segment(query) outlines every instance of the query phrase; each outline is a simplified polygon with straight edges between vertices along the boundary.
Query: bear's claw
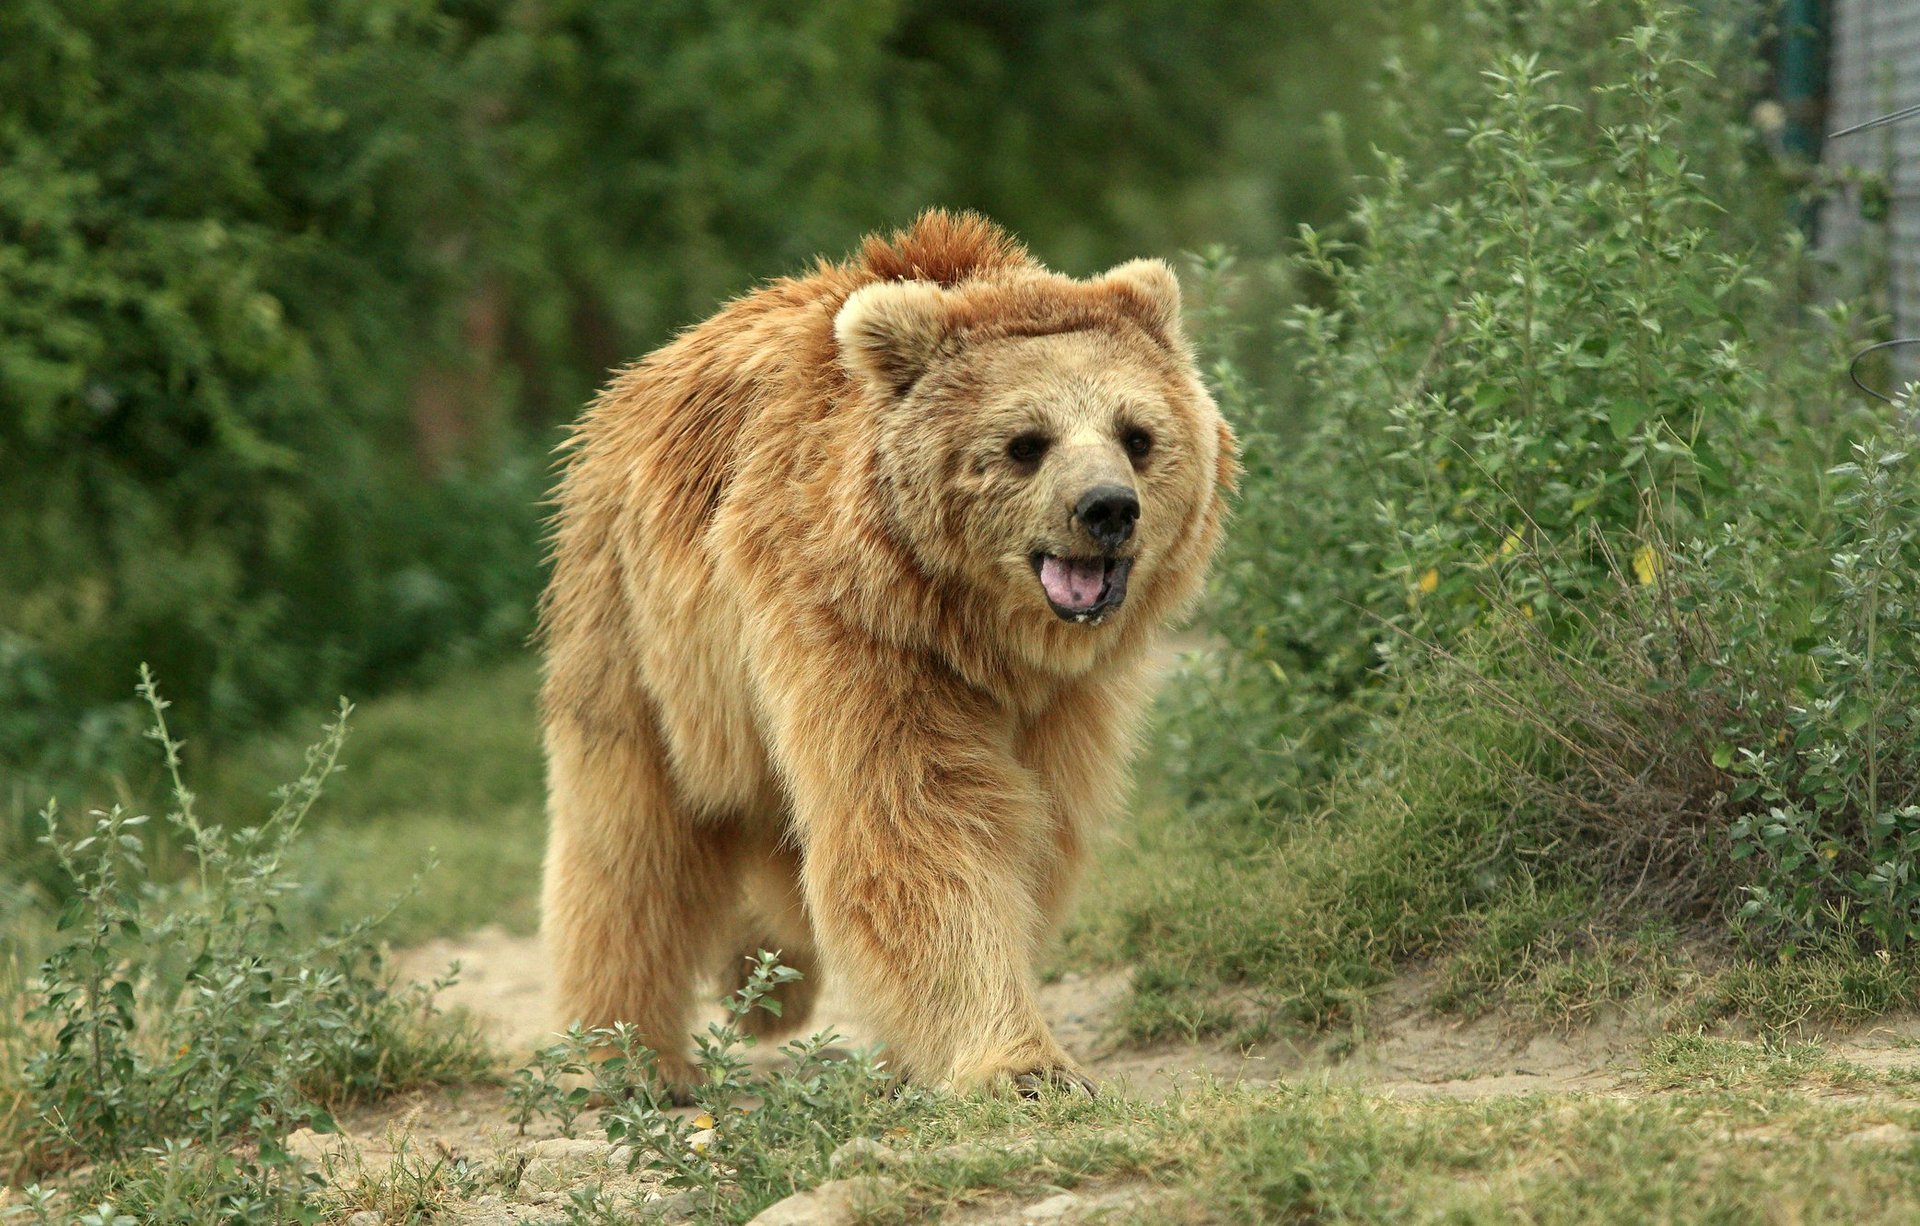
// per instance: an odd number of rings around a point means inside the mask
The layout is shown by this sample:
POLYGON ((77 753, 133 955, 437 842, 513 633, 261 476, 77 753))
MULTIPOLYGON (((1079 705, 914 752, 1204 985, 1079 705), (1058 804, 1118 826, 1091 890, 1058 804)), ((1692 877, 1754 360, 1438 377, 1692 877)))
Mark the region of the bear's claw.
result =
POLYGON ((1059 1066, 1037 1069, 1016 1075, 1012 1082, 1015 1091, 1021 1098, 1032 1101, 1039 1098, 1049 1088, 1062 1090, 1094 1099, 1099 1096, 1097 1087, 1092 1080, 1076 1070, 1059 1066))

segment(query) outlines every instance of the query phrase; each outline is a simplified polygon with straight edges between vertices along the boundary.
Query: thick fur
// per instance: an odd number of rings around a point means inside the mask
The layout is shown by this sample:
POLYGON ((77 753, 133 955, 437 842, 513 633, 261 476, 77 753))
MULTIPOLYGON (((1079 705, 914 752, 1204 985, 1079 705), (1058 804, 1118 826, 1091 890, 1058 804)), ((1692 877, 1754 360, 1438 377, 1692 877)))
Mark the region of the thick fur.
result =
POLYGON ((1137 261, 1085 282, 1050 273, 982 218, 934 212, 845 261, 746 295, 616 377, 577 426, 557 496, 554 575, 543 606, 551 828, 543 920, 564 1019, 631 1023, 679 1075, 703 980, 737 981, 742 956, 764 945, 810 974, 780 1020, 798 1027, 822 976, 844 976, 903 1072, 963 1089, 1014 1076, 1073 1072, 1036 1008, 1031 967, 1063 907, 1090 831, 1123 802, 1153 636, 1194 602, 1215 549, 1236 464, 1233 438, 1199 380, 1181 327, 1177 281, 1162 262, 1137 261), (1036 550, 1086 551, 1073 502, 1093 482, 1129 484, 1141 504, 1126 602, 1094 625, 1063 620, 1048 606, 1031 560, 1036 550), (1037 465, 1011 461, 1008 440, 1037 430, 1053 444, 1037 465), (1126 429, 1149 431, 1153 450, 1143 461, 1125 450, 1126 429))

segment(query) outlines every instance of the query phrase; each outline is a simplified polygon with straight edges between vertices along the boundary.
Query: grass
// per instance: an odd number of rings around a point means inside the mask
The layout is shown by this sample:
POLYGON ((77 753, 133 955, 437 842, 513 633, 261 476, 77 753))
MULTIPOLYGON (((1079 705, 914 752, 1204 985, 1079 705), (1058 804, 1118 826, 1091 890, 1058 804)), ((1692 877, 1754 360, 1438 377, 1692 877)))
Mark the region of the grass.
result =
MULTIPOLYGON (((1618 891, 1587 875, 1553 819, 1514 790, 1512 763, 1537 752, 1536 735, 1463 689, 1448 690, 1443 674, 1425 679, 1402 710, 1381 717, 1368 751, 1298 809, 1289 802, 1254 811, 1171 794, 1163 742, 1141 767, 1138 814, 1102 847, 1091 891, 1069 925, 1060 965, 1132 965, 1136 970, 1124 1031, 1138 1041, 1229 1035, 1244 1041, 1359 1025, 1379 989, 1412 966, 1434 971, 1433 1008, 1469 1017, 1495 1012, 1516 1027, 1573 1028, 1626 1008, 1675 1026, 1735 1023, 1778 1034, 1859 1022, 1920 1003, 1920 955, 1872 953, 1846 946, 1747 947, 1739 929, 1649 918, 1618 891)), ((1173 679, 1173 688, 1205 683, 1190 672, 1173 679)))
POLYGON ((1549 1095, 1476 1102, 1389 1098, 1353 1090, 1282 1086, 1257 1089, 1208 1088, 1163 1105, 1121 1099, 1040 1104, 954 1103, 894 1144, 909 1156, 885 1172, 899 1183, 874 1206, 868 1221, 923 1222, 955 1206, 1016 1196, 1031 1200, 1060 1189, 1134 1188, 1141 1199, 1114 1219, 1147 1222, 1353 1221, 1357 1222, 1906 1221, 1920 1206, 1920 1111, 1909 1105, 1831 1103, 1765 1088, 1714 1089, 1635 1100, 1607 1096, 1549 1095))
MULTIPOLYGON (((298 853, 303 875, 301 904, 313 921, 331 921, 384 908, 395 896, 406 895, 382 929, 389 939, 403 944, 498 923, 519 934, 535 930, 541 854, 544 846, 544 772, 535 714, 538 673, 532 658, 521 658, 370 703, 357 712, 343 772, 330 784, 327 803, 314 817, 298 853)), ((218 762, 205 791, 211 802, 255 803, 296 770, 312 730, 299 726, 248 744, 218 762)))
POLYGON ((17 952, 0 950, 0 1187, 11 1181, 25 1165, 23 1138, 27 1133, 30 1101, 22 1071, 38 1036, 30 1033, 23 1018, 24 1004, 21 988, 25 978, 17 952))
POLYGON ((393 1156, 384 1162, 369 1162, 356 1151, 347 1151, 321 1164, 328 1183, 320 1201, 331 1219, 346 1219, 357 1213, 374 1212, 385 1222, 412 1222, 429 1220, 452 1209, 462 1195, 470 1195, 489 1186, 485 1176, 495 1172, 471 1172, 435 1148, 394 1129, 387 1138, 393 1156))
POLYGON ((1461 936, 1463 916, 1531 885, 1497 860, 1508 834, 1508 809, 1488 757, 1525 750, 1487 713, 1464 709, 1445 716, 1407 720, 1388 750, 1334 783, 1321 805, 1309 811, 1262 813, 1254 820, 1177 802, 1160 791, 1158 763, 1150 760, 1142 771, 1146 803, 1125 841, 1109 847, 1097 875, 1104 884, 1099 899, 1090 899, 1067 936, 1070 955, 1086 959, 1111 950, 1139 967, 1128 1029, 1137 1038, 1189 1037, 1237 1025, 1259 1032, 1278 1026, 1318 1028, 1354 1021, 1370 994, 1410 959, 1437 955, 1461 936))
POLYGON ((168 786, 153 808, 115 804, 77 816, 47 810, 45 843, 72 899, 48 932, 8 941, 0 974, 0 1153, 8 1181, 55 1180, 57 1203, 34 1201, 29 1210, 42 1222, 72 1201, 116 1203, 149 1222, 278 1221, 307 1212, 311 1190, 281 1139, 298 1127, 334 1131, 331 1109, 407 1090, 489 1078, 496 1058, 476 1027, 432 1008, 433 985, 401 984, 388 972, 371 917, 351 916, 325 928, 288 921, 304 825, 336 773, 352 709, 345 703, 266 803, 245 804, 188 789, 181 751, 165 717, 168 707, 144 669, 141 686, 168 786), (19 974, 20 954, 37 943, 45 952, 31 978, 19 974))
MULTIPOLYGON (((544 769, 535 716, 538 670, 531 656, 447 676, 433 685, 387 695, 355 710, 353 735, 319 805, 295 844, 298 888, 283 904, 284 921, 312 930, 392 909, 380 932, 399 945, 496 923, 522 935, 537 928, 538 883, 544 842, 544 769)), ((286 780, 297 776, 322 719, 311 712, 243 743, 210 747, 188 744, 185 751, 201 803, 216 813, 257 812, 286 780)), ((0 959, 11 949, 28 965, 36 960, 47 935, 47 907, 0 889, 0 959)), ((70 814, 117 800, 132 807, 160 804, 163 781, 151 774, 97 788, 94 800, 64 806, 70 814)), ((162 844, 154 848, 154 872, 162 878, 184 873, 191 863, 182 848, 162 844)))
POLYGON ((1649 1043, 1641 1059, 1642 1085, 1651 1090, 1702 1089, 1731 1090, 1786 1089, 1811 1086, 1839 1090, 1860 1089, 1896 1080, 1903 1085, 1909 1078, 1904 1073, 1894 1080, 1830 1054, 1817 1042, 1762 1043, 1694 1034, 1662 1035, 1649 1043))

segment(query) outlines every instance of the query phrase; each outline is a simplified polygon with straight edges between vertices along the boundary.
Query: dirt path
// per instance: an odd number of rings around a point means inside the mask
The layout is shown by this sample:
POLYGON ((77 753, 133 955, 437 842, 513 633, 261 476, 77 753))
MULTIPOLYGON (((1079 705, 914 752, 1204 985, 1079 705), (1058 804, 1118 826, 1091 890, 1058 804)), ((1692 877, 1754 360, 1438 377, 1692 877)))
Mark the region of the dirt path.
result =
MULTIPOLYGON (((1657 1019, 1622 1015, 1568 1033, 1516 1030, 1494 1015, 1469 1021, 1435 1014, 1427 1005, 1431 986, 1421 973, 1407 974, 1373 999, 1361 1032, 1298 1043, 1279 1041, 1244 1048, 1223 1040, 1133 1045, 1118 1041, 1116 1023, 1129 986, 1126 972, 1070 973, 1040 988, 1041 1007, 1060 1042, 1104 1085, 1156 1099, 1207 1077, 1221 1082, 1307 1081, 1364 1088, 1387 1094, 1472 1098, 1566 1092, 1635 1092, 1642 1050, 1660 1028, 1657 1019)), ((469 1010, 509 1056, 519 1058, 550 1039, 552 1020, 545 993, 545 962, 537 940, 490 927, 457 940, 440 940, 403 952, 395 961, 404 975, 427 980, 458 961, 461 980, 441 996, 442 1005, 469 1010)), ((1890 1015, 1862 1030, 1820 1036, 1825 1055, 1877 1072, 1920 1065, 1920 1015, 1890 1015)), ((810 1029, 832 1029, 853 1047, 872 1041, 855 1008, 830 988, 810 1029)))
MULTIPOLYGON (((1390 1093, 1422 1093, 1466 1097, 1609 1088, 1619 1082, 1643 1033, 1632 1025, 1594 1026, 1570 1036, 1515 1037, 1493 1020, 1462 1022, 1436 1017, 1423 1007, 1424 985, 1415 977, 1396 985, 1371 1010, 1365 1039, 1300 1045, 1276 1043, 1241 1050, 1228 1042, 1167 1043, 1143 1047, 1121 1044, 1114 1039, 1114 1022, 1127 990, 1127 974, 1121 973, 1067 974, 1041 988, 1041 1007, 1060 1042, 1100 1081, 1156 1097, 1204 1076, 1228 1082, 1308 1078, 1371 1086, 1390 1093)), ((553 1021, 544 991, 545 962, 537 940, 490 928, 456 940, 437 940, 404 953, 396 960, 403 974, 427 980, 457 961, 461 980, 442 995, 442 1005, 470 1010, 509 1055, 520 1056, 549 1040, 553 1021)), ((857 1046, 871 1040, 856 1010, 830 988, 811 1029, 832 1029, 857 1046)))

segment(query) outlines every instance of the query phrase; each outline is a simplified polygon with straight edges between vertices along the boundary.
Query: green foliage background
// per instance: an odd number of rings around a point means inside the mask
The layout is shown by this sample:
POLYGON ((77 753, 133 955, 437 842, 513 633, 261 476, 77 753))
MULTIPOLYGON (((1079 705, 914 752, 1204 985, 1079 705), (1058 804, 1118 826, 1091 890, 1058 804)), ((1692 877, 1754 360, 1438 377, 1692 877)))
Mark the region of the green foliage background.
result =
POLYGON ((1220 238, 1264 250, 1299 219, 1332 216, 1345 188, 1322 112, 1366 110, 1360 84, 1384 34, 1412 19, 1411 3, 1363 13, 1323 0, 1116 4, 720 3, 697 0, 20 0, 0 8, 0 766, 15 810, 38 803, 38 779, 112 766, 132 724, 130 679, 145 660, 166 680, 198 742, 336 692, 365 693, 525 636, 539 579, 538 511, 549 444, 602 377, 733 294, 936 204, 988 210, 1069 271, 1220 238))

